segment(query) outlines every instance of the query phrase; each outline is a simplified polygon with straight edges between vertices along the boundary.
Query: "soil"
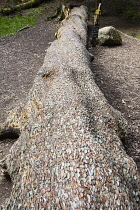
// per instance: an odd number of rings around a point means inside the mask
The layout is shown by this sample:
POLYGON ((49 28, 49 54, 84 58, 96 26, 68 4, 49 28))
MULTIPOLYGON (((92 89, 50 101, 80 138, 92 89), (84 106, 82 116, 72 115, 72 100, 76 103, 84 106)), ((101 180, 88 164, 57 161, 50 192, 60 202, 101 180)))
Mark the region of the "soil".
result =
MULTIPOLYGON (((98 85, 111 105, 122 112, 124 116, 128 121, 128 134, 126 139, 123 143, 128 155, 132 157, 136 163, 140 173, 140 138, 139 133, 140 117, 139 113, 140 101, 139 95, 140 65, 140 55, 138 52, 140 48, 140 40, 127 35, 123 33, 121 33, 124 45, 116 47, 108 47, 96 46, 96 48, 89 47, 90 52, 92 52, 95 58, 91 65, 91 68, 95 76, 95 80, 98 85)), ((0 39, 0 64, 1 62, 0 71, 0 117, 0 123, 4 122, 10 110, 19 104, 25 102, 29 90, 32 86, 35 76, 42 64, 45 55, 45 51, 48 47, 50 42, 52 42, 55 38, 54 34, 59 26, 51 21, 46 21, 47 17, 54 13, 54 8, 52 3, 47 3, 50 12, 40 18, 35 26, 33 26, 19 32, 15 35, 5 37, 0 39)), ((129 34, 133 33, 140 34, 140 27, 129 24, 117 17, 102 17, 100 27, 108 25, 112 25, 118 29, 129 34)), ((12 184, 9 177, 3 175, 3 169, 0 167, 0 206, 10 195, 12 184)), ((0 160, 2 160, 8 153, 11 146, 16 139, 10 138, 3 139, 0 139, 0 160)))

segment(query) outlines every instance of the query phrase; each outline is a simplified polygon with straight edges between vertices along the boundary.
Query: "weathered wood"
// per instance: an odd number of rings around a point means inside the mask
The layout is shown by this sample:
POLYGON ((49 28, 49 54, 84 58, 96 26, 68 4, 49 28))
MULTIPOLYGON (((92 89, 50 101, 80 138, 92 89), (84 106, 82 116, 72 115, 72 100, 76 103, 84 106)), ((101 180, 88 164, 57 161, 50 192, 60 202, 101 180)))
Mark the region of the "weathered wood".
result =
POLYGON ((74 5, 70 4, 64 5, 65 4, 60 4, 57 8, 55 14, 54 15, 47 18, 47 20, 53 20, 54 19, 58 21, 61 21, 69 16, 69 13, 71 10, 72 9, 75 7, 79 7, 81 5, 74 5))
POLYGON ((62 21, 62 20, 66 18, 64 17, 68 17, 69 13, 69 7, 65 5, 62 4, 58 6, 54 15, 47 18, 47 20, 51 20, 56 19, 58 21, 62 21))
POLYGON ((7 170, 13 181, 13 187, 10 199, 6 203, 3 209, 24 209, 29 210, 33 209, 37 210, 46 209, 91 209, 95 210, 100 209, 124 209, 122 210, 138 209, 138 178, 134 161, 125 153, 122 143, 120 139, 125 133, 126 122, 118 111, 114 110, 108 103, 100 90, 94 82, 94 77, 90 69, 90 61, 92 57, 86 49, 87 33, 87 10, 83 5, 81 7, 72 9, 68 18, 63 21, 60 28, 57 33, 57 38, 48 49, 43 64, 36 77, 32 88, 29 94, 27 103, 23 107, 15 109, 9 116, 1 131, 3 133, 9 129, 14 132, 20 133, 20 137, 12 147, 5 161, 7 166, 7 170))

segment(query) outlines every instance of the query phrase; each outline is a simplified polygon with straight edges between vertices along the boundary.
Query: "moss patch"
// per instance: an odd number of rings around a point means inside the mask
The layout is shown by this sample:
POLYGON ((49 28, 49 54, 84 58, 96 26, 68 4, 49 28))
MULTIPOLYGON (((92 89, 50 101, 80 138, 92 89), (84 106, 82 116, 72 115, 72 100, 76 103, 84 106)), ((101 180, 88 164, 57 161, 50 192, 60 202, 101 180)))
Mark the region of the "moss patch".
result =
POLYGON ((35 25, 35 24, 37 20, 41 15, 46 13, 46 9, 44 5, 41 6, 37 8, 32 8, 24 11, 24 12, 16 14, 17 15, 11 16, 0 16, 0 37, 6 36, 11 34, 15 34, 18 30, 24 27, 29 26, 35 25))

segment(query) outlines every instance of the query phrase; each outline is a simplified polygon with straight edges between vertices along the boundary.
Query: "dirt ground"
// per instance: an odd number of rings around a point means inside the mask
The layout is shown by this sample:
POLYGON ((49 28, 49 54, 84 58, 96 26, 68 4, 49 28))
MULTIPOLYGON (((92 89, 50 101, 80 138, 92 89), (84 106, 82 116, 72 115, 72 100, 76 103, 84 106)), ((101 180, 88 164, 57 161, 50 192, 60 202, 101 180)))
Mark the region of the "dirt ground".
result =
MULTIPOLYGON (((98 46, 95 48, 88 49, 93 53, 95 58, 91 65, 91 68, 95 76, 95 80, 98 85, 111 105, 122 112, 124 116, 128 121, 128 134, 126 139, 123 143, 127 153, 129 155, 134 159, 137 164, 139 172, 140 170, 140 138, 139 134, 140 118, 140 109, 139 111, 140 103, 139 91, 140 77, 140 53, 138 52, 140 48, 140 40, 121 33, 124 45, 116 47, 104 47, 98 46)), ((43 62, 45 51, 48 47, 50 42, 55 39, 54 34, 58 26, 52 22, 45 22, 47 15, 42 16, 38 21, 36 25, 17 33, 16 35, 6 37, 0 39, 0 82, 0 123, 4 122, 9 111, 20 103, 24 103, 27 95, 31 87, 36 74, 43 62)), ((127 24, 116 17, 102 17, 100 27, 108 25, 112 25, 123 32, 140 34, 140 27, 127 24)), ((0 206, 10 195, 10 191, 12 184, 9 179, 2 175, 3 169, 0 167, 0 206)), ((0 138, 0 160, 2 160, 9 150, 15 139, 4 139, 0 138)), ((51 10, 53 14, 52 4, 50 5, 51 10)))

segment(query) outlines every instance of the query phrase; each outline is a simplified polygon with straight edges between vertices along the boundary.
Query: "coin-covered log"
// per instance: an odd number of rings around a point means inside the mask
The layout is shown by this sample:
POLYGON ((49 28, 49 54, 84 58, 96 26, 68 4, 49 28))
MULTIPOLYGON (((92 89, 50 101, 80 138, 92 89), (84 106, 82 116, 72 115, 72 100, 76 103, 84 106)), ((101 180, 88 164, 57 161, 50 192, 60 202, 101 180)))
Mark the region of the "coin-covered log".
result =
POLYGON ((102 93, 94 81, 94 76, 90 68, 90 63, 93 56, 86 50, 87 36, 87 21, 88 17, 87 10, 83 5, 72 9, 62 23, 56 35, 58 39, 51 43, 47 50, 44 62, 37 74, 32 87, 29 93, 27 102, 21 107, 17 108, 10 113, 8 118, 1 128, 2 136, 6 131, 17 133, 19 137, 10 150, 8 155, 5 159, 5 165, 13 183, 13 187, 10 198, 6 202, 2 209, 7 210, 18 210, 67 209, 86 209, 127 210, 138 209, 138 178, 136 165, 133 160, 125 152, 121 139, 125 135, 127 123, 119 111, 115 110, 107 101, 102 93))

